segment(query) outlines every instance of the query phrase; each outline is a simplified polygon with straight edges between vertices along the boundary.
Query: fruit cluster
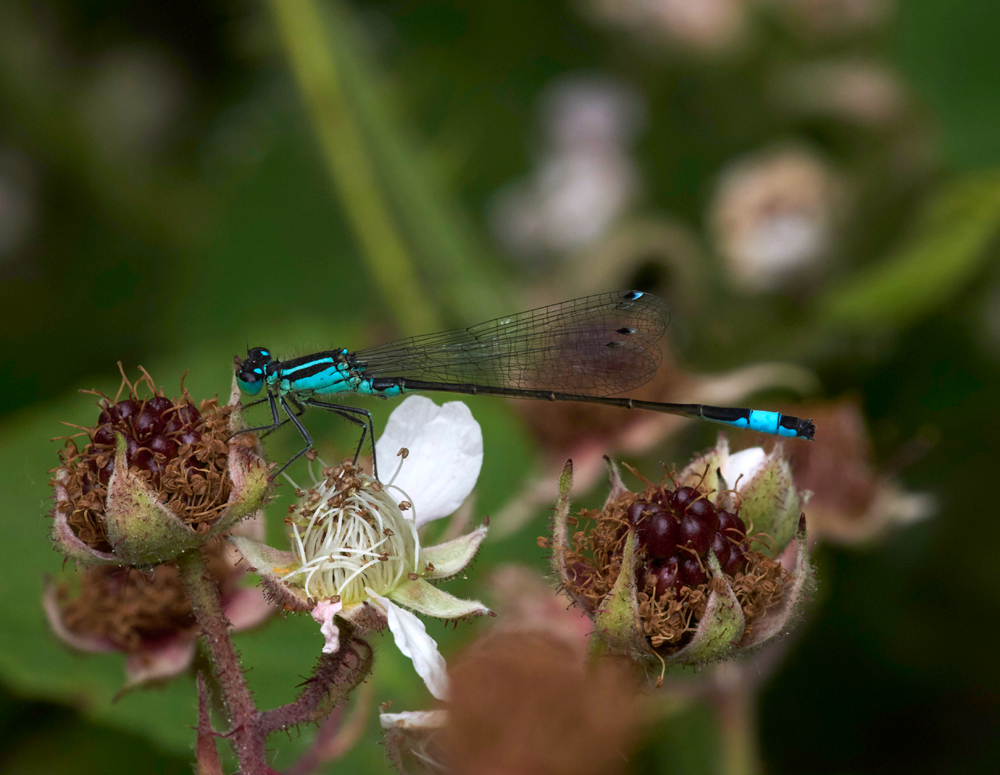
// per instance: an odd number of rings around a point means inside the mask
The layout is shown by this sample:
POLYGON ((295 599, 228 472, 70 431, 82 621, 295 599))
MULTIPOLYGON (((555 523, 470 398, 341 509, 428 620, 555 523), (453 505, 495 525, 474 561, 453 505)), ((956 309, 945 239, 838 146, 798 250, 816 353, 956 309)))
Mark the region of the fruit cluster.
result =
POLYGON ((131 397, 113 404, 109 402, 104 403, 92 438, 95 449, 107 448, 112 454, 100 456, 100 467, 96 454, 90 461, 91 472, 102 485, 108 485, 114 466, 115 433, 122 433, 126 441, 126 458, 130 467, 146 471, 157 481, 170 461, 176 458, 182 446, 197 443, 201 437, 199 427, 202 418, 197 408, 188 401, 176 404, 168 398, 157 395, 140 402, 131 397))
POLYGON ((716 507, 704 494, 692 487, 680 487, 673 491, 661 491, 649 500, 637 500, 628 507, 627 518, 635 528, 640 549, 644 550, 646 562, 637 567, 636 580, 639 590, 646 589, 650 575, 655 579, 655 598, 659 598, 670 588, 678 590, 683 586, 695 587, 706 582, 709 551, 713 551, 724 573, 731 576, 745 567, 748 548, 745 525, 738 515, 716 507))

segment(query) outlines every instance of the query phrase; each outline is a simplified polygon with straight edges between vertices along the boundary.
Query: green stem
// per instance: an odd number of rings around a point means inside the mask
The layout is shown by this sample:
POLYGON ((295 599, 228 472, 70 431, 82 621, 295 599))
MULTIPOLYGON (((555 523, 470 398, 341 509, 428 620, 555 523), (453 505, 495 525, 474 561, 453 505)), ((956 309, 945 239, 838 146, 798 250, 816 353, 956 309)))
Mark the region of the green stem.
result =
POLYGON ((267 771, 264 749, 264 736, 258 733, 256 721, 258 714, 244 676, 237 653, 229 636, 230 623, 224 614, 217 585, 209 573, 201 551, 196 549, 178 556, 177 566, 205 642, 219 683, 231 726, 231 737, 242 775, 264 775, 267 771))
POLYGON ((320 13, 315 0, 269 0, 291 65, 312 119, 328 170, 368 267, 401 328, 410 333, 438 330, 441 326, 433 309, 426 300, 412 262, 379 188, 372 160, 363 140, 345 94, 337 61, 325 31, 328 20, 320 13))
POLYGON ((721 772, 725 775, 756 775, 759 771, 759 759, 756 740, 755 706, 756 702, 755 693, 742 685, 737 685, 726 688, 715 697, 715 704, 718 716, 722 753, 721 772))

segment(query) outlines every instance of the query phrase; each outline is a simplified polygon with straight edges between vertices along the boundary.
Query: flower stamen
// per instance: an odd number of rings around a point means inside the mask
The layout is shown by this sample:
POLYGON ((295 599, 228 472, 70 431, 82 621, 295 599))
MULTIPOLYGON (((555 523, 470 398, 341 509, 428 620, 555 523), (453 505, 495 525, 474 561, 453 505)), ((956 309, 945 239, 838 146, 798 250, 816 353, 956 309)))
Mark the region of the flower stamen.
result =
POLYGON ((346 463, 341 468, 325 470, 326 480, 305 493, 305 503, 295 508, 289 520, 294 538, 294 548, 301 565, 284 576, 285 580, 304 576, 305 593, 318 599, 338 595, 348 604, 364 600, 366 587, 391 588, 406 574, 407 558, 413 555, 415 564, 419 562, 419 542, 413 518, 404 516, 394 500, 376 480, 346 463))

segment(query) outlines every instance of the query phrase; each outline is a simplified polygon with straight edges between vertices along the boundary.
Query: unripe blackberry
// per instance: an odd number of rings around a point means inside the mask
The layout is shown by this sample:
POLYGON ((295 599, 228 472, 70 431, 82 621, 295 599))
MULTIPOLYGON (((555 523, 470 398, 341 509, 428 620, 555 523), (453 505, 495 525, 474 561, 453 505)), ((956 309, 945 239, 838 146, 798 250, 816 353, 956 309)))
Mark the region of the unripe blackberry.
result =
POLYGON ((729 558, 723 569, 725 573, 731 576, 745 567, 746 563, 745 554, 749 551, 747 542, 744 541, 740 543, 731 545, 729 558))
MULTIPOLYGON (((130 467, 148 473, 154 482, 158 482, 167 465, 179 455, 180 446, 196 444, 202 437, 197 429, 201 421, 201 413, 188 401, 175 403, 165 396, 156 395, 141 402, 131 397, 115 403, 105 401, 98 419, 99 425, 92 434, 93 446, 98 456, 105 452, 111 458, 101 466, 96 460, 89 466, 101 485, 107 485, 113 471, 113 458, 116 433, 124 434, 126 442, 126 458, 130 467)), ((189 456, 186 461, 187 466, 197 467, 197 461, 189 456)), ((89 491, 96 482, 85 482, 85 489, 89 491)))
POLYGON ((677 513, 683 513, 689 504, 700 497, 700 493, 694 488, 685 486, 681 487, 674 491, 671 498, 671 502, 674 508, 677 513))
POLYGON ((732 544, 720 531, 713 535, 711 548, 719 562, 724 571, 730 558, 732 544))
POLYGON ((629 524, 635 526, 640 527, 646 517, 660 510, 659 507, 647 501, 637 500, 629 506, 626 513, 629 524))
POLYGON ((129 392, 119 400, 102 397, 96 427, 88 431, 90 442, 80 447, 71 439, 61 456, 63 464, 60 485, 67 493, 61 508, 68 516, 69 523, 91 549, 108 552, 112 549, 104 534, 105 500, 115 472, 118 436, 124 440, 124 459, 130 472, 138 474, 155 493, 155 497, 183 520, 205 521, 226 508, 232 482, 226 474, 229 427, 229 408, 220 408, 214 399, 203 403, 204 416, 186 394, 175 400, 160 394, 147 374, 138 384, 123 381, 129 392), (146 387, 148 397, 138 394, 140 383, 146 387))
POLYGON ((610 492, 600 513, 587 509, 571 519, 569 501, 573 470, 570 462, 563 470, 553 536, 553 567, 563 581, 565 592, 588 613, 595 626, 595 636, 610 653, 633 659, 660 670, 667 664, 699 664, 729 656, 769 640, 783 630, 809 583, 808 546, 801 500, 790 478, 789 466, 777 450, 770 454, 757 447, 731 455, 723 437, 717 446, 678 472, 668 472, 673 490, 632 471, 644 486, 638 493, 627 489, 615 464, 609 462, 610 492), (579 584, 572 566, 582 560, 595 569, 586 586, 579 584), (750 550, 745 525, 753 525, 754 549, 750 550), (795 550, 792 571, 786 566, 793 537, 795 550))
POLYGON ((674 517, 668 513, 660 512, 651 517, 646 524, 648 525, 645 537, 645 545, 650 555, 655 558, 666 558, 675 553, 680 536, 680 526, 674 517))
POLYGON ((726 536, 735 540, 741 540, 746 534, 746 526, 742 519, 737 515, 725 510, 718 510, 718 531, 726 536))
POLYGON ((716 508, 707 498, 701 497, 688 505, 685 511, 686 516, 696 519, 700 522, 713 534, 718 528, 718 520, 716 508))

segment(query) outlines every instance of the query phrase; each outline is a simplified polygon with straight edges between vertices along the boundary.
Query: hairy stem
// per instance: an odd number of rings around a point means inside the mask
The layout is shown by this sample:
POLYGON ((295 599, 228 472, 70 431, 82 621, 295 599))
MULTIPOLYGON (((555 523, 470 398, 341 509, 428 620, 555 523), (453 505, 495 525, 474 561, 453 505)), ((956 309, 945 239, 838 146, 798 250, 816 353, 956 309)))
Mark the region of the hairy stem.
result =
POLYGON ((223 611, 217 585, 209 573, 202 552, 197 549, 182 554, 177 560, 179 572, 190 600, 219 683, 231 726, 231 740, 240 765, 241 775, 265 775, 268 771, 265 761, 264 736, 257 731, 257 710, 244 677, 237 653, 229 635, 230 624, 223 611))

